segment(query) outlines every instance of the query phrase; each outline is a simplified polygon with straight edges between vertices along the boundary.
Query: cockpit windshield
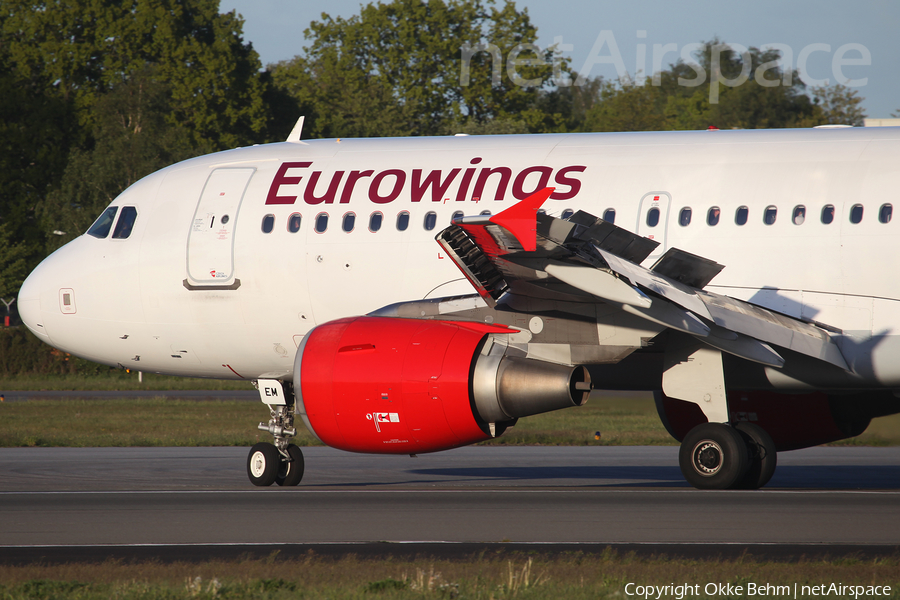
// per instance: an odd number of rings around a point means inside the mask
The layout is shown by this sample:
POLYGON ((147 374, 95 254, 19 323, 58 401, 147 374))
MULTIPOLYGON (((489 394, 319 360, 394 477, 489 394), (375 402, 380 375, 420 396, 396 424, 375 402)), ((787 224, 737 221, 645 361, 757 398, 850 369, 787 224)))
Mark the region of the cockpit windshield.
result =
POLYGON ((113 239, 125 239, 130 236, 138 214, 136 206, 122 206, 117 222, 116 217, 118 207, 111 206, 106 209, 90 228, 86 233, 99 239, 104 239, 108 237, 111 229, 113 239), (115 228, 111 227, 115 221, 115 228))
POLYGON ((130 236, 133 226, 137 216, 137 209, 132 206, 124 206, 114 229, 112 237, 115 239, 124 239, 130 236))
POLYGON ((100 239, 103 239, 107 237, 113 224, 118 207, 108 207, 100 216, 90 228, 87 232, 87 234, 100 239))

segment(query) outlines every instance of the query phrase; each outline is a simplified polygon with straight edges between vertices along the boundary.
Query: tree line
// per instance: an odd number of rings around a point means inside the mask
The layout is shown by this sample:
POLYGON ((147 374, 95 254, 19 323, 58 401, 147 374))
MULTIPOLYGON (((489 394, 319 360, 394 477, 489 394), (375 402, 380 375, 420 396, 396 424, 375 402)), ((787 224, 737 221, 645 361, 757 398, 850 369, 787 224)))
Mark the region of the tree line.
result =
POLYGON ((0 0, 0 298, 13 299, 28 272, 47 254, 84 232, 107 204, 136 180, 169 164, 198 155, 239 146, 283 140, 299 116, 306 115, 304 138, 694 129, 807 127, 831 123, 859 125, 864 117, 857 92, 839 85, 807 89, 798 73, 785 73, 777 66, 778 52, 755 49, 741 55, 716 38, 704 44, 693 65, 680 60, 643 81, 579 77, 554 48, 537 48, 537 28, 511 0, 496 4, 477 0, 400 0, 363 6, 358 14, 345 19, 324 14, 304 31, 309 43, 296 58, 263 67, 251 44, 243 39, 241 16, 219 12, 218 0, 75 0, 71 2, 0 0), (761 77, 721 90, 713 103, 707 85, 683 85, 696 76, 697 67, 735 80, 749 65, 753 71, 770 64, 761 77))

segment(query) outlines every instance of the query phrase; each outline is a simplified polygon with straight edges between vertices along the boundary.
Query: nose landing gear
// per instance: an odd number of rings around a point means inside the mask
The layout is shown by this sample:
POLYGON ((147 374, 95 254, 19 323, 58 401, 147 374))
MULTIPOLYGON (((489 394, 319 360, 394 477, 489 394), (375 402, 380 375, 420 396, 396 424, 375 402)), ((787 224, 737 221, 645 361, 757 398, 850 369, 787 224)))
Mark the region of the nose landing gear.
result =
POLYGON ((260 423, 257 429, 271 433, 274 438, 274 443, 260 442, 254 445, 249 452, 247 464, 247 471, 250 482, 254 485, 264 487, 276 483, 280 486, 297 486, 301 480, 304 472, 304 460, 300 448, 289 442, 297 434, 294 425, 294 408, 293 395, 288 387, 287 393, 283 390, 281 382, 269 380, 259 380, 258 385, 262 401, 270 408, 270 420, 266 423, 260 423))

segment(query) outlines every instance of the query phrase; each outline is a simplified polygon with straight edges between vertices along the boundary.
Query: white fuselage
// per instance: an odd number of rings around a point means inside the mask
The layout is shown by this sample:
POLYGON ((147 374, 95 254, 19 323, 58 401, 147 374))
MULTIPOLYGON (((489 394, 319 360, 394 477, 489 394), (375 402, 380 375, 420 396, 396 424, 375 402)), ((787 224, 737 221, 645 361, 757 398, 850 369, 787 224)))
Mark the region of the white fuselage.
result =
POLYGON ((39 337, 58 348, 95 361, 145 371, 204 377, 283 378, 291 375, 296 346, 312 326, 343 316, 364 314, 394 302, 469 293, 473 290, 433 239, 455 214, 496 213, 543 186, 557 188, 544 207, 551 215, 580 209, 601 217, 614 208, 615 224, 662 242, 646 265, 674 246, 726 265, 708 288, 801 319, 821 323, 841 331, 841 347, 848 362, 872 386, 900 387, 900 281, 895 277, 900 241, 898 218, 885 221, 886 205, 900 204, 900 128, 687 132, 332 140, 272 144, 222 152, 173 165, 134 184, 111 205, 136 207, 138 215, 129 238, 81 236, 46 259, 23 284, 19 299, 20 315, 39 337), (371 214, 383 214, 380 230, 369 230, 371 214), (712 207, 719 207, 719 223, 710 226, 706 220, 712 207), (398 214, 409 212, 408 228, 398 232, 398 214), (825 206, 834 206, 833 223, 821 222, 825 206), (659 210, 659 224, 648 226, 648 211, 659 210), (356 214, 352 230, 344 231, 345 214, 356 214), (691 208, 691 223, 680 225, 684 207, 691 208), (321 214, 329 218, 323 232, 314 229, 321 214), (740 207, 746 207, 746 224, 735 224, 740 207), (764 223, 767 209, 777 209, 773 224, 764 223))

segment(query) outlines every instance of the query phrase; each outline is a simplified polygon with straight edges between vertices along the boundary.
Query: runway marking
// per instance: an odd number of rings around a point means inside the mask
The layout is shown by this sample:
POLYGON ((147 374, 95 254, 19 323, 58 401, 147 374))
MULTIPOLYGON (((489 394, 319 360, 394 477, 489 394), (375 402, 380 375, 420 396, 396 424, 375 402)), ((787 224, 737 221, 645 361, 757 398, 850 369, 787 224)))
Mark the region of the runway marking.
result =
MULTIPOLYGON (((492 494, 528 493, 533 494, 568 494, 572 493, 595 494, 675 494, 736 495, 817 495, 830 494, 853 495, 900 495, 900 490, 777 490, 729 490, 659 489, 637 490, 568 488, 548 489, 497 488, 493 489, 476 488, 466 489, 438 489, 428 488, 418 489, 362 490, 351 488, 335 488, 337 489, 271 491, 270 495, 278 494, 285 495, 293 494, 297 496, 319 494, 350 493, 355 495, 368 494, 469 494, 473 493, 492 494)), ((266 490, 125 490, 93 491, 86 490, 64 491, 0 491, 0 496, 27 495, 176 495, 199 494, 209 495, 218 494, 266 494, 266 490)))

